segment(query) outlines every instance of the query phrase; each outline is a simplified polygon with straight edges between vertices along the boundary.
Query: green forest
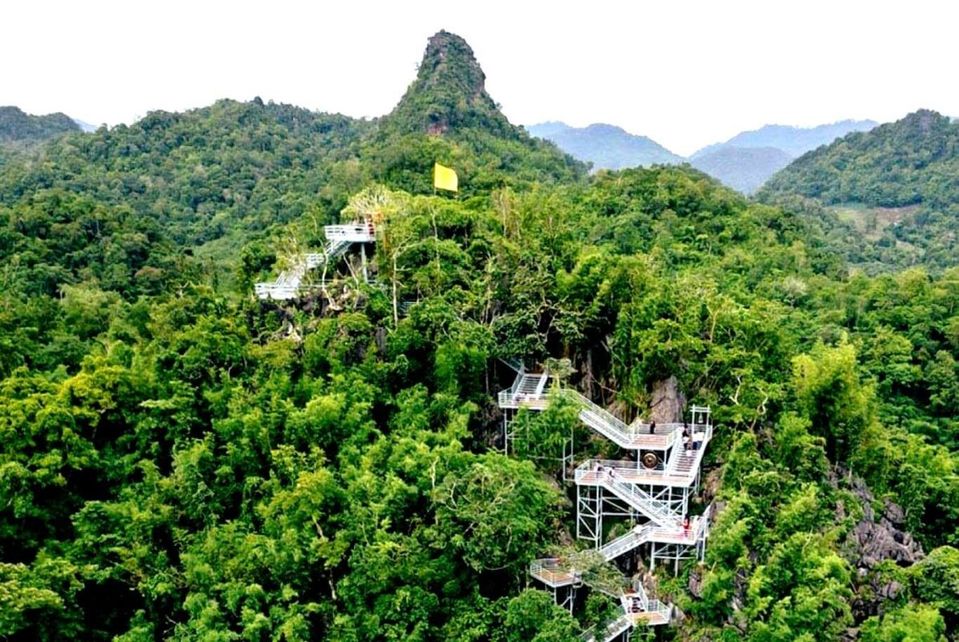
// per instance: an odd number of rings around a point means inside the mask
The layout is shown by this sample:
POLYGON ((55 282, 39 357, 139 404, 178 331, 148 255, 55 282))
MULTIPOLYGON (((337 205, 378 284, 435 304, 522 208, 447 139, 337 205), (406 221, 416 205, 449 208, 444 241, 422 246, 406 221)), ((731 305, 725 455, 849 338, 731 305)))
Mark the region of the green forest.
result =
POLYGON ((848 262, 872 272, 886 271, 891 266, 898 268, 921 266, 937 272, 955 265, 959 248, 959 124, 934 111, 920 110, 896 122, 882 125, 870 131, 854 133, 802 156, 765 184, 759 194, 761 200, 800 210, 823 220, 847 240, 841 245, 848 262), (860 225, 858 231, 835 219, 836 206, 851 206, 860 225), (864 243, 863 236, 873 236, 864 243))
MULTIPOLYGON (((577 433, 576 459, 612 455, 609 442, 588 434, 564 404, 516 418, 542 437, 540 457, 503 454, 501 413, 495 395, 513 381, 507 362, 553 366, 574 387, 628 421, 647 412, 654 388, 673 376, 690 403, 711 406, 715 426, 697 506, 713 503, 716 512, 704 562, 656 570, 657 598, 676 606, 672 625, 634 631, 633 640, 941 642, 959 637, 959 256, 942 251, 934 261, 890 259, 874 272, 855 265, 883 257, 825 206, 855 200, 874 205, 927 203, 955 224, 954 174, 911 163, 898 189, 885 182, 883 195, 788 187, 789 167, 754 201, 687 166, 596 172, 509 123, 485 90, 483 73, 465 40, 444 31, 432 37, 415 80, 390 115, 364 121, 272 103, 224 101, 184 113, 154 112, 132 125, 63 134, 29 153, 8 152, 0 167, 0 640, 90 640, 563 642, 602 628, 615 604, 597 592, 572 614, 529 579, 530 561, 572 547, 574 495, 555 456, 558 435, 577 433), (323 225, 356 220, 372 210, 380 222, 369 284, 342 265, 329 286, 287 303, 254 297, 253 283, 270 279, 306 250, 323 246, 323 225), (434 194, 431 171, 435 161, 457 170, 460 192, 434 194)), ((872 146, 856 172, 867 187, 884 151, 872 146)), ((915 221, 914 235, 940 230, 915 221)))

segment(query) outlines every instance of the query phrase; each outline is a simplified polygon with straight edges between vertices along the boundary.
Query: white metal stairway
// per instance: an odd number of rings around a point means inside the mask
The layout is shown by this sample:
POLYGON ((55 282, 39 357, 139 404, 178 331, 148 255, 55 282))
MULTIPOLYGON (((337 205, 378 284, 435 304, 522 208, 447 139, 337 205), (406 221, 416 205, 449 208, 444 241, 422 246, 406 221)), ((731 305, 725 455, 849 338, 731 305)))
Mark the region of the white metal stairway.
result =
MULTIPOLYGON (((557 395, 572 402, 579 408, 579 419, 588 427, 626 450, 637 450, 650 449, 667 450, 681 440, 683 428, 690 425, 679 423, 667 423, 656 425, 648 423, 636 422, 628 424, 577 391, 567 388, 557 390, 557 395)), ((551 391, 547 390, 547 383, 550 377, 549 372, 531 373, 520 370, 511 388, 501 391, 498 399, 500 408, 509 409, 528 408, 540 411, 548 406, 551 391)))
MULTIPOLYGON (((504 411, 504 443, 508 453, 511 436, 507 413, 518 409, 543 410, 548 406, 552 395, 568 400, 579 408, 578 417, 583 424, 627 451, 636 451, 636 460, 616 461, 589 460, 576 467, 575 479, 578 489, 589 488, 606 493, 649 521, 604 544, 599 544, 602 528, 595 529, 587 536, 595 541, 602 560, 609 562, 645 544, 653 545, 651 564, 655 564, 657 545, 675 551, 676 566, 682 557, 680 552, 695 547, 700 553, 704 552, 711 506, 700 516, 687 520, 688 490, 697 483, 704 450, 712 435, 709 408, 692 406, 693 422, 660 424, 637 422, 628 424, 573 389, 547 390, 549 372, 529 373, 519 367, 512 387, 499 393, 499 405, 504 411), (652 465, 640 465, 643 451, 648 458, 653 452, 652 465), (671 489, 682 489, 677 500, 671 489), (654 494, 653 488, 663 489, 654 494)), ((620 600, 624 613, 600 632, 587 632, 583 640, 610 642, 640 624, 653 625, 668 624, 672 606, 649 598, 640 583, 630 591, 598 585, 578 567, 575 559, 547 558, 534 561, 530 567, 530 575, 555 590, 584 584, 620 600)))
POLYGON ((256 296, 261 299, 288 300, 297 298, 301 293, 303 282, 308 271, 325 265, 329 265, 346 253, 354 243, 375 243, 375 229, 371 222, 355 222, 345 225, 332 225, 323 227, 327 242, 322 252, 305 254, 298 259, 292 267, 280 273, 275 281, 256 283, 254 289, 256 296))
MULTIPOLYGON (((688 530, 678 525, 667 529, 648 523, 633 527, 624 534, 604 544, 596 550, 605 561, 609 562, 649 542, 672 543, 692 543, 701 539, 707 532, 711 506, 703 514, 692 519, 688 530)), ((557 558, 545 558, 533 561, 530 566, 531 576, 552 587, 568 586, 584 581, 576 561, 557 558)))

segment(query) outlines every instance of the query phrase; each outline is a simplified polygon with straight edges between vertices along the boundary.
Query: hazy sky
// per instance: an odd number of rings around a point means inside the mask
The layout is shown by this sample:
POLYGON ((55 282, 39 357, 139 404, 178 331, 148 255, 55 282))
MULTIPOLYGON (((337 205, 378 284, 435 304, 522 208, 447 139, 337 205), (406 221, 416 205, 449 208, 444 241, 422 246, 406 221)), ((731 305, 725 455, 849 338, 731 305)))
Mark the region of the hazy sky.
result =
POLYGON ((893 120, 922 106, 958 116, 959 2, 914 0, 906 3, 823 0, 746 2, 692 1, 544 3, 448 0, 376 2, 344 0, 334 2, 100 1, 6 0, 0 10, 0 105, 14 104, 33 114, 60 111, 94 124, 130 122, 154 109, 180 110, 207 105, 222 96, 246 100, 257 97, 356 116, 377 116, 389 111, 412 80, 429 35, 443 27, 468 39, 487 75, 487 89, 515 124, 560 119, 575 126, 606 121, 649 136, 680 154, 767 123, 809 126, 846 118, 893 120))

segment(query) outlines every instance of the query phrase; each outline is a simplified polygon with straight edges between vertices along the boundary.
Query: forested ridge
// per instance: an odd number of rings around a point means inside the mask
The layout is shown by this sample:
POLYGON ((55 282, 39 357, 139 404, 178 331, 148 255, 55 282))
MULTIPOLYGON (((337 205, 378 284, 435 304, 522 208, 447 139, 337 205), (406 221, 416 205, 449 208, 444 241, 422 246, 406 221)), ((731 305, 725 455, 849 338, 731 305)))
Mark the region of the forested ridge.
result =
POLYGON ((930 110, 919 110, 896 122, 882 125, 870 131, 854 133, 802 156, 768 181, 758 195, 763 200, 791 207, 805 208, 813 215, 827 219, 836 210, 852 219, 868 242, 853 243, 846 254, 850 261, 873 266, 873 271, 889 265, 901 267, 920 264, 936 271, 954 265, 959 252, 959 126, 946 116, 930 110), (831 207, 832 213, 822 213, 821 206, 831 207))
MULTIPOLYGON (((342 640, 567 641, 607 617, 608 605, 593 597, 575 618, 527 580, 530 560, 571 546, 571 498, 555 460, 503 455, 495 394, 511 380, 500 359, 568 366, 567 381, 628 420, 647 412, 653 386, 673 375, 691 403, 711 405, 717 429, 707 454, 703 498, 719 509, 704 563, 657 571, 657 595, 675 604, 683 616, 654 634, 662 640, 959 640, 959 266, 915 267, 874 276, 849 268, 845 243, 827 217, 745 198, 686 166, 587 174, 586 167, 508 123, 485 92, 482 73, 465 41, 443 31, 432 38, 415 81, 391 115, 370 122, 272 104, 224 102, 182 114, 153 113, 134 125, 55 139, 34 156, 0 164, 0 377, 0 636, 13 640, 342 640), (343 268, 334 284, 291 305, 255 300, 251 284, 281 268, 292 254, 321 243, 323 223, 351 220, 372 202, 382 223, 370 285, 343 268), (432 195, 430 170, 436 160, 460 171, 461 194, 432 195)), ((570 410, 558 404, 545 413, 519 413, 547 457, 560 436, 577 429, 577 458, 608 454, 609 444, 583 433, 570 410)))
POLYGON ((37 116, 27 114, 15 106, 0 106, 0 146, 4 146, 24 148, 65 133, 80 131, 80 126, 64 114, 60 113, 37 116))

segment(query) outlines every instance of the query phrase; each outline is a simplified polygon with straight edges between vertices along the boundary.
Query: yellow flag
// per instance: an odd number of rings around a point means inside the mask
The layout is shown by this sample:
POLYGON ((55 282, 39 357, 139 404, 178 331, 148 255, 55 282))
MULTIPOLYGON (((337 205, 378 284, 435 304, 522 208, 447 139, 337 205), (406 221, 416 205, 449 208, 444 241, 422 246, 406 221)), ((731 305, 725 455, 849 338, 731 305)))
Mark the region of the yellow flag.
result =
POLYGON ((434 169, 434 188, 439 189, 458 192, 458 178, 456 172, 452 169, 435 162, 434 169))

